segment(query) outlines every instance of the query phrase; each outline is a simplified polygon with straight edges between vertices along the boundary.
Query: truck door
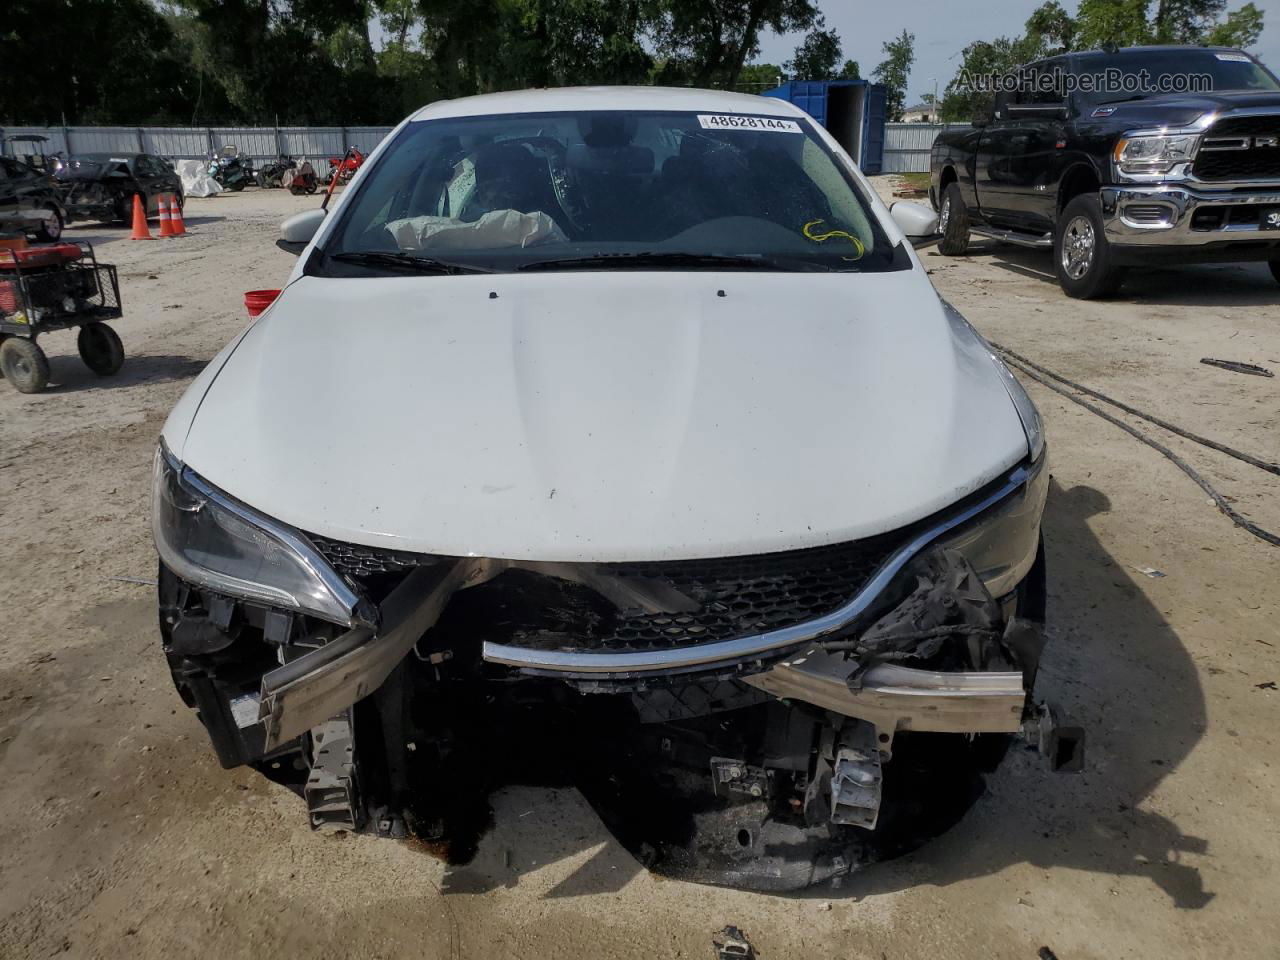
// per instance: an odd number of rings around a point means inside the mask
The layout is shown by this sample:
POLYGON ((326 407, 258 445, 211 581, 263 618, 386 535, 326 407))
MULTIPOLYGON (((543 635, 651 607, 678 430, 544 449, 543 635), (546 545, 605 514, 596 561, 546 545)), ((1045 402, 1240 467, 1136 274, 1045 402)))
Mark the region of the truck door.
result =
POLYGON ((1012 191, 1012 161, 1020 147, 1020 133, 1015 122, 1010 119, 1009 106, 1010 95, 1002 93, 996 96, 991 121, 980 133, 976 158, 975 181, 979 209, 987 222, 1003 225, 1016 216, 1012 191))
POLYGON ((1028 69, 1026 82, 1007 107, 1013 131, 1007 168, 1008 213, 1013 226, 1035 232, 1051 231, 1056 208, 1057 186, 1061 176, 1062 159, 1066 154, 1066 94, 1053 84, 1053 63, 1028 69))

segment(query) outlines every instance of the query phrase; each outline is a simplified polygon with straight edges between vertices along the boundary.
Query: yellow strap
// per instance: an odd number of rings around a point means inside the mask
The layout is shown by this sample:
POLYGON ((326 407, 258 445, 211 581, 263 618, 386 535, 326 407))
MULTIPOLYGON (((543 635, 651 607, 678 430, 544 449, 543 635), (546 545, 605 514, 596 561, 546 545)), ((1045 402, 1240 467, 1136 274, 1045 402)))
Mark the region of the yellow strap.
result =
POLYGON ((805 224, 802 232, 806 238, 817 243, 821 243, 833 238, 841 238, 849 240, 853 245, 856 251, 856 256, 850 257, 842 257, 841 260, 854 261, 862 258, 865 254, 865 247, 861 240, 854 235, 846 231, 837 229, 822 233, 814 233, 813 228, 826 222, 822 219, 816 219, 805 224))

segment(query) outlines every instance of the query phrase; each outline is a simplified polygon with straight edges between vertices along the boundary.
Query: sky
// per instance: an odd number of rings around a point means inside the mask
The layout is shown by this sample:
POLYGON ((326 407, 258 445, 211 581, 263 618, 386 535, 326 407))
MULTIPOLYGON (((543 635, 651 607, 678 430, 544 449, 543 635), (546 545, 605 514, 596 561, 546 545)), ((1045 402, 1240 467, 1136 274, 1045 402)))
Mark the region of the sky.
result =
MULTIPOLYGON (((839 31, 845 58, 857 60, 866 77, 883 58, 882 43, 906 30, 915 34, 915 61, 910 78, 907 98, 909 105, 919 102, 923 94, 932 93, 935 77, 940 93, 958 70, 962 48, 975 40, 989 40, 1001 35, 1020 36, 1027 18, 1044 0, 897 0, 887 3, 868 0, 816 0, 825 14, 828 26, 839 31)), ((1280 0, 1253 0, 1265 15, 1263 35, 1256 47, 1250 50, 1275 72, 1280 74, 1280 0)), ((762 37, 759 61, 780 64, 790 59, 801 37, 767 34, 762 37)), ((1064 0, 1063 5, 1074 14, 1077 0, 1064 0)), ((1243 0, 1229 0, 1229 10, 1243 6, 1243 0)))

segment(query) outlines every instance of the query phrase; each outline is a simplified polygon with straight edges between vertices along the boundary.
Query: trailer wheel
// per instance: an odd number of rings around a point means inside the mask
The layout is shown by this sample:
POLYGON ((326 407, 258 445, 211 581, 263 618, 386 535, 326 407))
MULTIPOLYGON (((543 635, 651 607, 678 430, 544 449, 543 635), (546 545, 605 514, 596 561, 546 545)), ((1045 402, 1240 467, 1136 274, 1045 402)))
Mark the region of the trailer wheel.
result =
POLYGON ((964 255, 968 246, 970 227, 969 218, 959 183, 952 182, 943 193, 939 213, 939 230, 942 236, 938 249, 943 255, 956 256, 964 255))
POLYGON ((5 376, 19 392, 30 394, 41 392, 47 386, 50 372, 47 357, 41 348, 32 340, 19 336, 13 336, 5 339, 0 345, 0 368, 5 376))
POLYGON ((125 357, 121 340, 113 329, 104 323, 96 322, 81 326, 77 339, 77 345, 81 358, 89 369, 100 376, 110 376, 116 374, 122 367, 125 357))
POLYGON ((42 242, 55 242, 61 237, 64 226, 64 220, 61 212, 51 204, 45 208, 53 213, 54 217, 53 221, 43 221, 41 226, 35 232, 36 239, 42 242))

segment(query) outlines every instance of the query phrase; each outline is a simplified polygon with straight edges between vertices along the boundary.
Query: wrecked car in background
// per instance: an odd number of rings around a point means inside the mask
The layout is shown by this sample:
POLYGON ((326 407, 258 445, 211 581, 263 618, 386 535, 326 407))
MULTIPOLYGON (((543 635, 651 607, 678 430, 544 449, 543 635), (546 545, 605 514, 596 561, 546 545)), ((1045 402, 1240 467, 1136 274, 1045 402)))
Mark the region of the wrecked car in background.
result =
POLYGON ((945 779, 960 760, 998 758, 1012 735, 1025 734, 1067 766, 1079 760, 1079 741, 1031 697, 1043 639, 1045 583, 1040 521, 1049 481, 1040 417, 1022 388, 974 330, 935 293, 898 222, 923 239, 935 221, 917 206, 886 213, 829 134, 785 102, 705 91, 615 88, 497 94, 436 104, 412 116, 385 141, 334 208, 287 221, 282 242, 307 245, 283 293, 196 380, 167 420, 155 462, 154 513, 162 644, 180 694, 198 713, 224 766, 250 764, 302 795, 312 827, 439 841, 451 860, 465 860, 488 819, 487 791, 508 782, 572 782, 647 867, 698 880, 780 890, 829 879, 901 846, 924 792, 902 797, 918 771, 945 779), (932 767, 911 743, 941 744, 932 767))
POLYGON ((63 191, 63 201, 69 219, 128 222, 131 215, 134 195, 141 196, 147 217, 158 216, 160 197, 175 196, 180 209, 185 201, 182 180, 169 162, 160 157, 148 154, 117 154, 93 153, 76 155, 60 162, 54 174, 63 191))

